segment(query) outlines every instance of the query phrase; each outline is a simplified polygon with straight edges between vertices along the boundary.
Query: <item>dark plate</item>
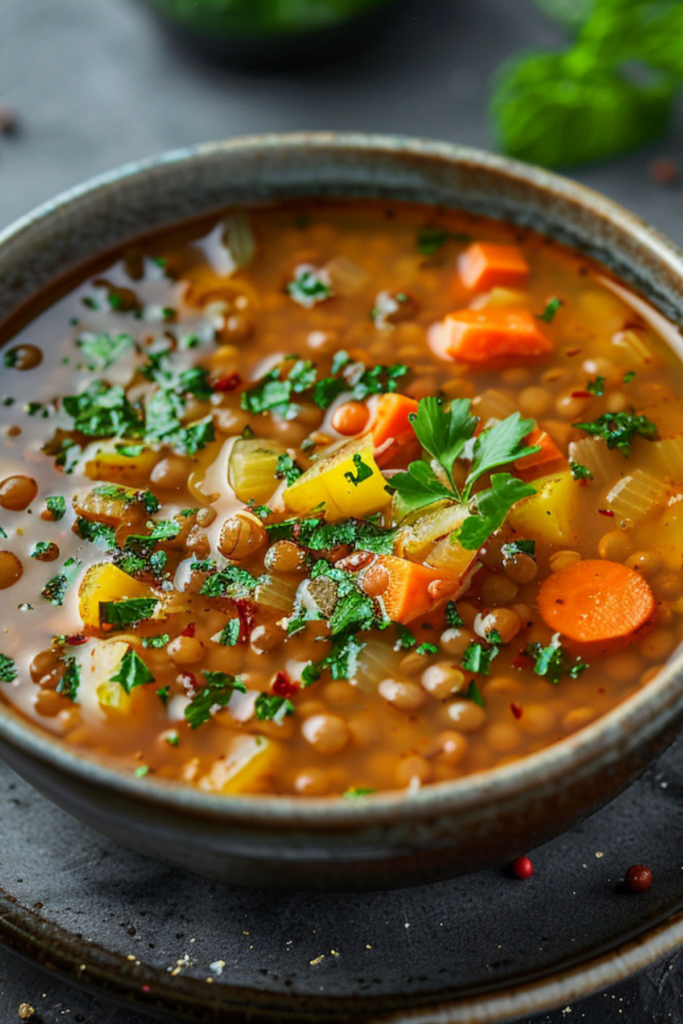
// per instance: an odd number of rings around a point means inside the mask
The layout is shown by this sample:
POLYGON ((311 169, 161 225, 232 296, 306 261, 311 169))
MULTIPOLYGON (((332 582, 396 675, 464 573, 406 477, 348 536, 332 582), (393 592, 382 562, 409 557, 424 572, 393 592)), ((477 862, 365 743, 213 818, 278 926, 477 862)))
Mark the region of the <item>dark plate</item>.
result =
POLYGON ((33 960, 89 987, 191 1020, 223 1019, 258 1024, 267 1020, 328 1021, 426 1020, 486 1024, 561 1005, 613 982, 648 963, 683 940, 683 750, 681 739, 632 787, 586 823, 534 852, 535 877, 522 883, 505 870, 489 870, 449 882, 402 891, 343 896, 280 894, 211 882, 164 866, 116 846, 62 813, 4 767, 0 768, 0 941, 33 960), (620 881, 631 863, 649 864, 656 880, 647 894, 627 893, 620 881))

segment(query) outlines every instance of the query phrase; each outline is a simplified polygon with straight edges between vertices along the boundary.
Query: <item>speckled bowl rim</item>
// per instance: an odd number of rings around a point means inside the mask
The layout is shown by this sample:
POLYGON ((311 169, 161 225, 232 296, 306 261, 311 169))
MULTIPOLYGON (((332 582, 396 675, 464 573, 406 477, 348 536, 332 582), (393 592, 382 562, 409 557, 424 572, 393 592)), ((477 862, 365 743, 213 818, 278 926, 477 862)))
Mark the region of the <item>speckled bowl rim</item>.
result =
MULTIPOLYGON (((310 829, 343 828, 400 820, 408 822, 495 805, 522 791, 532 791, 536 784, 560 783, 565 775, 580 775, 612 745, 621 745, 622 758, 631 748, 658 740, 665 711, 683 705, 683 651, 681 647, 652 682, 588 726, 542 750, 500 767, 424 787, 409 795, 403 790, 374 794, 358 802, 339 797, 233 796, 204 793, 186 784, 147 776, 140 778, 110 762, 69 746, 65 741, 23 717, 13 706, 0 702, 0 740, 51 767, 128 798, 224 823, 310 829)), ((260 135, 197 145, 128 164, 66 191, 14 222, 0 234, 0 248, 68 207, 78 207, 96 193, 116 190, 117 185, 157 169, 202 162, 233 153, 283 149, 362 150, 365 157, 410 154, 420 158, 498 172, 552 198, 565 199, 630 236, 679 286, 678 305, 683 318, 683 253, 664 236, 618 204, 587 187, 540 168, 472 148, 432 140, 348 132, 321 132, 260 135)), ((315 198, 315 191, 300 193, 315 198)), ((649 299, 657 307, 658 295, 649 299)))

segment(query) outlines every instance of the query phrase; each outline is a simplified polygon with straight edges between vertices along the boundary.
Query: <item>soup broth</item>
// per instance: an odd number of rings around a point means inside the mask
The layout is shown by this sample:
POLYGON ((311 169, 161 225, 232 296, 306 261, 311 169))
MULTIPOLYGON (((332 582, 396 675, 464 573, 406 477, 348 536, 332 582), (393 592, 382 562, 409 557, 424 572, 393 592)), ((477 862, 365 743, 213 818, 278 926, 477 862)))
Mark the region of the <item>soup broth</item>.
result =
POLYGON ((374 792, 443 782, 527 756, 582 728, 648 683, 675 649, 683 633, 683 383, 674 327, 599 265, 529 231, 464 214, 404 204, 329 201, 237 210, 145 239, 82 273, 22 326, 5 326, 0 407, 0 581, 4 604, 0 681, 1 697, 66 742, 142 775, 181 780, 210 792, 366 796, 374 792))

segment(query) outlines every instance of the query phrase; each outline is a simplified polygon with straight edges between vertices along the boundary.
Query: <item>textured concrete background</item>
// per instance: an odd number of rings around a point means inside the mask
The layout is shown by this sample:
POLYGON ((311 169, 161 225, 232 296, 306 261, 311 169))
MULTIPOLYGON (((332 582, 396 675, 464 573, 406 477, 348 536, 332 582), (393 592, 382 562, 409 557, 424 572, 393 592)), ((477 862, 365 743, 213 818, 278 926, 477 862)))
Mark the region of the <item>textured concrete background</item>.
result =
MULTIPOLYGON (((122 163, 195 142, 265 131, 319 129, 348 129, 418 134, 489 148, 494 144, 486 114, 489 76, 501 59, 518 46, 554 45, 561 36, 529 0, 417 0, 406 14, 392 23, 374 49, 317 73, 255 75, 206 67, 172 45, 135 0, 0 0, 0 99, 16 109, 22 128, 15 138, 0 138, 0 227, 61 190, 122 163)), ((3 1023, 18 1020, 17 1009, 24 1000, 36 1006, 42 1024, 151 1024, 151 1020, 74 989, 0 951, 0 1017, 3 1023)), ((660 1024, 682 1021, 683 972, 677 955, 638 978, 566 1010, 536 1018, 534 1024, 584 1021, 593 1024, 660 1024)), ((623 159, 576 172, 576 177, 628 206, 683 245, 683 211, 679 189, 660 187, 647 176, 647 161, 658 155, 683 161, 683 132, 680 125, 671 140, 623 159)))

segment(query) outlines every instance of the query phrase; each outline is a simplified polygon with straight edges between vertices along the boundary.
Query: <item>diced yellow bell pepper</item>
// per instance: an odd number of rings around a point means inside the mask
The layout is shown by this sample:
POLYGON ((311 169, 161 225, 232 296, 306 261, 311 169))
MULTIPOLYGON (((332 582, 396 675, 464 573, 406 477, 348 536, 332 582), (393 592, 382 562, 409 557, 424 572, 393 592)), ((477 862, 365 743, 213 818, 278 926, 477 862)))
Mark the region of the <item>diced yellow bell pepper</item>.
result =
POLYGON ((92 651, 92 673, 91 682, 94 687, 97 698, 100 704, 124 712, 130 708, 130 698, 120 683, 113 680, 129 647, 128 643, 121 641, 103 641, 95 645, 92 651))
POLYGON ((136 580, 111 563, 100 563, 90 568, 86 574, 79 590, 79 609, 84 625, 93 628, 99 628, 101 624, 100 613, 100 603, 133 598, 151 598, 157 596, 151 587, 136 580))
POLYGON ((373 457, 373 446, 371 438, 361 438, 322 458, 285 490, 283 497, 286 507, 299 514, 307 513, 324 503, 324 516, 329 522, 354 516, 361 517, 381 510, 392 500, 387 488, 387 483, 373 457))
POLYGON ((277 442, 265 439, 237 439, 232 448, 228 464, 228 482, 239 500, 245 502, 252 500, 258 503, 268 502, 281 481, 275 476, 279 457, 287 450, 277 442))
MULTIPOLYGON (((85 468, 85 473, 90 479, 95 480, 144 486, 148 483, 150 472, 159 458, 159 453, 150 448, 143 448, 138 454, 130 455, 123 454, 121 450, 108 451, 102 450, 98 451, 94 459, 87 462, 85 468)), ((142 446, 137 441, 123 441, 117 444, 118 449, 128 446, 133 452, 142 446)))
POLYGON ((278 745, 261 736, 248 736, 244 735, 235 739, 226 757, 213 763, 211 770, 199 780, 199 787, 205 791, 229 794, 258 791, 260 782, 274 767, 278 745))
POLYGON ((532 485, 536 488, 536 494, 524 499, 517 504, 508 515, 507 523, 526 537, 544 540, 551 544, 565 544, 576 541, 578 534, 576 519, 577 483, 573 479, 571 472, 567 471, 559 474, 535 480, 532 485))

